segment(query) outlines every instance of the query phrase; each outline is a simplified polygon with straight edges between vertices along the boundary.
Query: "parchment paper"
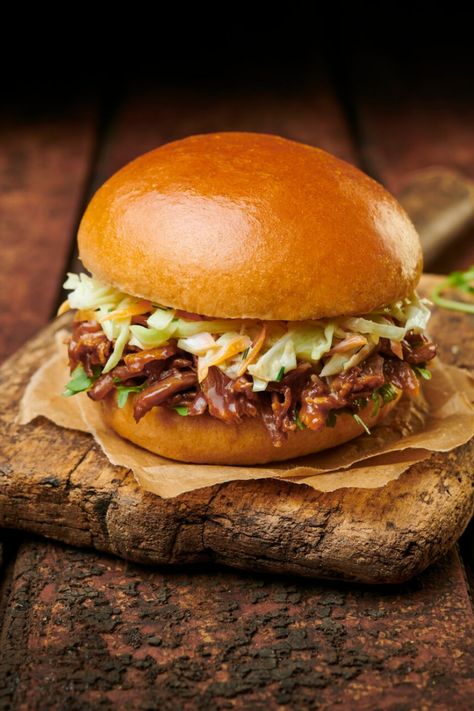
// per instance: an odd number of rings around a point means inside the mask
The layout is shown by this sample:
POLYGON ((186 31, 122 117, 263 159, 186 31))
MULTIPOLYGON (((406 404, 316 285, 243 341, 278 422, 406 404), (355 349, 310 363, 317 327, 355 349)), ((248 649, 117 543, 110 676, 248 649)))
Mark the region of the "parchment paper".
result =
POLYGON ((430 366, 434 374, 430 381, 423 381, 423 395, 415 400, 406 398, 399 403, 385 423, 374 429, 370 436, 365 434, 347 443, 321 453, 269 465, 247 466, 230 466, 191 464, 166 459, 134 445, 116 434, 103 422, 99 406, 82 393, 65 399, 61 394, 69 377, 64 342, 66 331, 57 333, 57 349, 53 356, 34 374, 26 388, 20 406, 18 422, 25 425, 38 416, 44 416, 60 426, 91 433, 111 463, 129 468, 142 488, 167 499, 188 491, 232 480, 245 480, 272 477, 310 486, 315 489, 327 492, 346 487, 377 488, 396 478, 413 464, 427 458, 434 451, 448 451, 468 441, 474 434, 474 380, 465 370, 437 362, 430 366))

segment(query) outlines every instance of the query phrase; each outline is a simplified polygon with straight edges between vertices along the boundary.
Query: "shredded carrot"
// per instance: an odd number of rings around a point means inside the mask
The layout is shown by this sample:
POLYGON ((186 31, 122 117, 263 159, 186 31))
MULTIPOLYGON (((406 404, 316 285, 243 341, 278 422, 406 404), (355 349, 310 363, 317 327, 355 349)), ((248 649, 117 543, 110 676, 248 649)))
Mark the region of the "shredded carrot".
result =
POLYGON ((113 320, 126 318, 134 316, 139 315, 145 314, 152 311, 153 307, 152 302, 145 300, 141 300, 136 303, 125 309, 121 309, 113 311, 107 314, 101 318, 101 322, 107 320, 111 319, 113 320))
POLYGON ((245 371, 249 365, 253 362, 260 351, 265 341, 267 333, 266 325, 262 323, 262 328, 259 334, 238 371, 238 376, 241 376, 245 371))
POLYGON ((199 357, 198 364, 198 378, 200 382, 206 377, 209 367, 220 364, 221 363, 247 348, 248 341, 246 336, 237 337, 225 346, 220 347, 218 351, 208 360, 199 357))
POLYGON ((97 321, 98 315, 96 311, 89 309, 83 309, 81 310, 77 310, 74 317, 74 321, 97 321))
POLYGON ((341 341, 331 348, 325 355, 330 356, 335 354, 344 352, 349 351, 367 344, 367 340, 364 336, 358 335, 353 335, 355 336, 350 336, 341 341))
POLYGON ((66 299, 61 305, 58 309, 57 314, 55 315, 60 316, 65 313, 69 310, 71 309, 68 299, 66 299))
POLYGON ((245 337, 240 337, 226 345, 224 349, 219 349, 219 351, 212 357, 208 363, 208 365, 216 365, 221 363, 235 355, 245 349, 248 342, 245 337))
POLYGON ((401 342, 390 340, 390 346, 391 350, 394 354, 395 355, 402 360, 403 360, 403 351, 401 342))

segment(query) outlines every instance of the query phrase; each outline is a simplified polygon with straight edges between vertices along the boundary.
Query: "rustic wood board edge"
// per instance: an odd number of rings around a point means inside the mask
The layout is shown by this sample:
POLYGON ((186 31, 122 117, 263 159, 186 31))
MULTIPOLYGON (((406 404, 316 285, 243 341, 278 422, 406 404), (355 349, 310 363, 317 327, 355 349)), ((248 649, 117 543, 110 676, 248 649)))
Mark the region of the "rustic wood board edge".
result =
MULTIPOLYGON (((436 454, 416 465, 381 489, 342 489, 329 493, 318 492, 306 486, 273 480, 228 483, 199 490, 166 501, 142 491, 129 471, 111 465, 87 434, 60 428, 41 417, 26 427, 18 427, 14 421, 17 404, 26 382, 39 364, 52 353, 55 332, 65 324, 60 318, 31 340, 0 369, 0 417, 2 421, 2 461, 0 469, 0 526, 25 530, 74 545, 93 547, 134 561, 153 564, 178 564, 212 561, 244 569, 374 583, 393 583, 407 580, 444 554, 463 532, 472 514, 474 503, 473 473, 474 441, 446 454, 436 454)), ((449 326, 450 313, 441 314, 436 333, 449 326)))

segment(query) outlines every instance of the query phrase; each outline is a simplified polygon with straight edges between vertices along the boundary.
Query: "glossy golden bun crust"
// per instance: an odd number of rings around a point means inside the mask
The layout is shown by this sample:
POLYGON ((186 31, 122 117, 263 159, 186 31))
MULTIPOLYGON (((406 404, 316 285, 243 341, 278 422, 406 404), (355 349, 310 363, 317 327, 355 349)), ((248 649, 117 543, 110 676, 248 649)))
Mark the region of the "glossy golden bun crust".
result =
MULTIPOLYGON (((364 429, 348 414, 342 413, 336 418, 336 425, 316 432, 307 428, 289 433, 287 442, 281 447, 273 447, 269 434, 260 418, 245 417, 239 424, 227 424, 207 413, 192 417, 181 416, 173 410, 160 406, 152 408, 137 424, 133 417, 133 395, 129 397, 124 409, 118 408, 114 392, 101 402, 104 419, 119 435, 152 452, 171 459, 196 463, 231 465, 251 465, 284 460, 317 452, 341 444, 362 434, 364 429)), ((368 426, 372 427, 386 417, 399 400, 400 396, 381 408, 375 418, 373 414, 374 403, 370 402, 360 415, 368 426)))
POLYGON ((93 275, 127 292, 169 306, 209 316, 296 320, 364 313, 408 295, 417 283, 423 266, 418 234, 400 204, 382 186, 351 165, 322 150, 276 136, 256 133, 227 132, 193 136, 164 145, 134 160, 111 177, 94 195, 81 221, 78 238, 81 260, 93 275))

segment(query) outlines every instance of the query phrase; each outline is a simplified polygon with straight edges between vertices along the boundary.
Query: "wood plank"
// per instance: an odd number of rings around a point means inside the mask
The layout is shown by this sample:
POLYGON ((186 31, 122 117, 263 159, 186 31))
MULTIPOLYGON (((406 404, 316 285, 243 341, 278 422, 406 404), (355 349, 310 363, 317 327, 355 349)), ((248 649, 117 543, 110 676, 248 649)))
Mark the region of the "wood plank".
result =
POLYGON ((50 319, 55 307, 60 286, 68 260, 90 169, 96 129, 96 118, 92 106, 73 107, 59 115, 27 115, 12 111, 3 113, 0 126, 0 197, 2 258, 0 262, 0 331, 2 335, 0 343, 0 360, 14 351, 50 319))
POLYGON ((49 320, 56 306, 61 281, 68 261, 78 217, 90 168, 96 130, 96 113, 91 104, 66 106, 62 112, 33 111, 24 106, 4 107, 0 121, 0 212, 2 216, 0 230, 1 253, 0 268, 0 361, 13 352, 49 320))
POLYGON ((2 638, 0 665, 0 705, 4 708, 226 708, 423 709, 470 708, 474 691, 473 617, 466 617, 469 601, 455 549, 423 575, 397 588, 331 585, 291 578, 250 575, 212 568, 154 570, 95 553, 32 540, 21 548, 15 567, 2 638))
MULTIPOLYGON (((453 545, 471 517, 474 505, 474 440, 448 454, 438 453, 412 467, 380 489, 341 489, 325 494, 304 486, 276 480, 233 482, 197 490, 166 501, 143 491, 126 469, 111 466, 89 436, 60 428, 43 419, 22 428, 15 423, 17 403, 31 374, 55 352, 54 330, 64 327, 68 314, 43 331, 0 369, 0 417, 2 423, 0 477, 0 526, 24 529, 77 545, 90 546, 139 562, 176 564, 210 560, 249 570, 299 574, 303 576, 373 582, 402 582, 425 568, 453 545)), ((468 346, 474 317, 437 310, 433 319, 432 336, 456 364, 456 357, 443 342, 443 334, 455 330, 467 336, 461 357, 474 363, 474 350, 468 346)), ((431 289, 433 280, 423 279, 424 288, 431 289)))

